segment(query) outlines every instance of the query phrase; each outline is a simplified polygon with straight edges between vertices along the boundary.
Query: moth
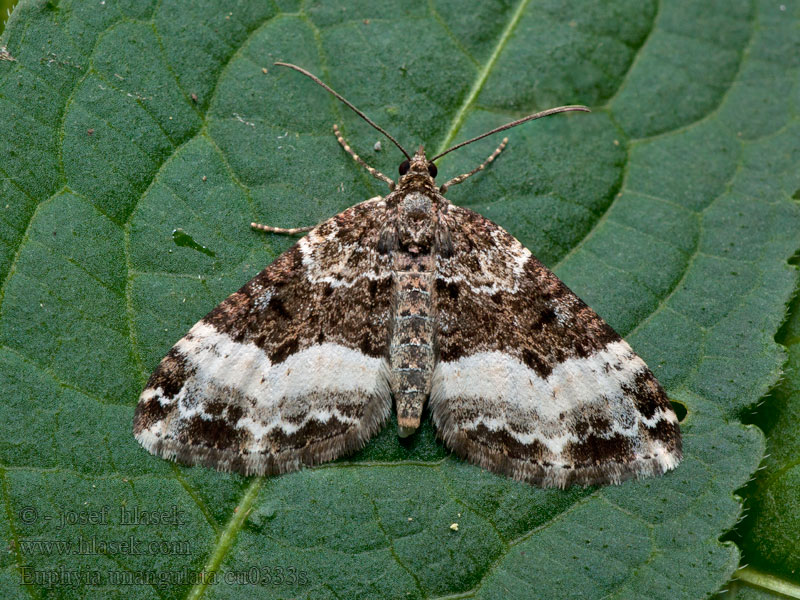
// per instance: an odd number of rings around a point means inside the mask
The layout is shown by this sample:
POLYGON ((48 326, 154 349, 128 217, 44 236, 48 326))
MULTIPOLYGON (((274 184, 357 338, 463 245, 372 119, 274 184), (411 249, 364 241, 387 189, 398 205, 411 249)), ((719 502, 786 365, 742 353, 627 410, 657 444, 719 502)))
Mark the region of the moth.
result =
POLYGON ((248 475, 278 474, 329 461, 362 448, 388 421, 395 401, 398 436, 410 437, 420 425, 426 404, 440 440, 456 454, 486 469, 544 487, 619 483, 627 479, 661 474, 677 466, 682 456, 679 422, 663 389, 644 362, 619 335, 507 231, 477 213, 449 203, 444 192, 486 167, 506 147, 507 139, 478 167, 437 186, 435 160, 460 147, 527 121, 562 112, 589 110, 582 106, 563 106, 533 114, 456 145, 428 160, 422 145, 413 155, 363 113, 311 73, 293 64, 275 63, 309 76, 390 140, 405 156, 396 182, 368 165, 352 150, 334 124, 337 141, 353 159, 390 187, 388 195, 363 201, 313 228, 284 229, 252 224, 256 228, 277 233, 309 233, 195 325, 162 359, 140 396, 133 423, 134 436, 149 451, 164 458, 248 475))

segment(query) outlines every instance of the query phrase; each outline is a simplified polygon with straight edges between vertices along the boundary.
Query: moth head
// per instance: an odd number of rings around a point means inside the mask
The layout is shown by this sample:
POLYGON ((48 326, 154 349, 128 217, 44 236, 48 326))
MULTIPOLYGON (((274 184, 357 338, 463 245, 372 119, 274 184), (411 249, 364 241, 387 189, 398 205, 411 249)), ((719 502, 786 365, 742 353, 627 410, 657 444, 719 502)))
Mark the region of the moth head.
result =
POLYGON ((412 158, 404 160, 399 166, 398 170, 401 177, 405 176, 409 174, 419 176, 429 177, 433 180, 437 175, 438 171, 436 165, 431 161, 426 158, 424 149, 421 144, 419 148, 412 158))

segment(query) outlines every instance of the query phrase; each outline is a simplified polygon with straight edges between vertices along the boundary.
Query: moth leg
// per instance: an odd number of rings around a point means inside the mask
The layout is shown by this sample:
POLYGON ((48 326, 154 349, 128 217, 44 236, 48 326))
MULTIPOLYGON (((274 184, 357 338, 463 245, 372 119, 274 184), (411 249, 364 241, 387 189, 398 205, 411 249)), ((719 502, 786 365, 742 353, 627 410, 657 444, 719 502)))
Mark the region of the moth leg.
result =
POLYGON ((307 232, 317 226, 312 226, 292 228, 282 228, 270 226, 252 222, 251 227, 255 229, 271 233, 291 235, 307 232))
POLYGON ((370 166, 359 156, 355 153, 344 139, 335 123, 333 127, 334 132, 338 141, 345 151, 358 163, 362 166, 372 175, 378 179, 388 184, 390 191, 394 189, 395 185, 394 181, 379 171, 370 166))
POLYGON ((494 160, 503 150, 507 144, 509 138, 504 138, 501 143, 489 157, 482 163, 480 165, 469 172, 455 177, 448 181, 440 187, 439 191, 443 194, 447 191, 448 188, 462 182, 472 175, 482 170, 494 160))

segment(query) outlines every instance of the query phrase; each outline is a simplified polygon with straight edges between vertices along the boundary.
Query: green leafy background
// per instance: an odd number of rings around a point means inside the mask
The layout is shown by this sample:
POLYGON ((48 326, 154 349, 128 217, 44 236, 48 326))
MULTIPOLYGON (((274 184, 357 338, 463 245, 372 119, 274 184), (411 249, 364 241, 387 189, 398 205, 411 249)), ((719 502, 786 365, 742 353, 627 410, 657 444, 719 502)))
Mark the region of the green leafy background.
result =
MULTIPOLYGON (((800 6, 791 2, 594 2, 498 1, 213 3, 24 1, 16 8, 0 41, 13 60, 0 60, 0 355, 0 533, 9 550, 0 556, 0 589, 5 598, 575 598, 700 598, 716 593, 740 563, 739 542, 754 565, 739 581, 772 581, 798 591, 798 510, 797 318, 780 333, 791 348, 789 374, 758 412, 751 410, 780 378, 787 353, 775 340, 797 280, 789 260, 799 244, 800 124, 797 116, 800 6), (174 465, 142 451, 129 431, 137 395, 157 361, 192 324, 293 242, 249 230, 251 220, 282 226, 309 225, 386 190, 344 155, 330 131, 336 121, 360 155, 392 175, 401 159, 386 141, 303 76, 271 65, 276 60, 295 62, 319 74, 407 145, 439 149, 521 115, 557 104, 586 103, 594 112, 554 117, 512 130, 508 150, 486 171, 448 193, 452 201, 478 210, 510 230, 620 332, 652 367, 684 415, 685 461, 665 477, 599 489, 540 490, 493 475, 449 456, 426 424, 408 446, 399 444, 392 424, 355 457, 290 475, 263 480, 174 465), (744 419, 767 428, 772 455, 748 489, 754 508, 735 539, 720 540, 741 515, 740 489, 758 466, 766 445, 761 430, 744 419), (121 524, 120 510, 177 511, 177 522, 121 524), (149 552, 110 544, 127 540, 157 544, 149 552), (62 541, 65 547, 30 546, 31 541, 62 541), (75 552, 79 539, 102 550, 75 552), (199 571, 217 574, 218 580, 192 578, 199 571)), ((468 170, 492 151, 489 139, 441 160, 442 178, 468 170)), ((767 593, 736 583, 727 594, 743 597, 767 593)))

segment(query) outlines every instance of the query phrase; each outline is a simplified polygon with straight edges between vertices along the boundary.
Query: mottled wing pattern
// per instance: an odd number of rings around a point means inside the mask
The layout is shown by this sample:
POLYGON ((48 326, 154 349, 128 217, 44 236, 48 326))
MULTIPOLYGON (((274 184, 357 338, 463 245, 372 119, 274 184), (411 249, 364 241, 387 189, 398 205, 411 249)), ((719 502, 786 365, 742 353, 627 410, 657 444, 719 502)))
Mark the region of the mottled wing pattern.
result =
POLYGON ((375 251, 381 223, 385 220, 385 205, 379 197, 355 206, 321 224, 194 326, 168 353, 154 372, 140 398, 134 417, 134 436, 148 451, 169 459, 250 474, 280 473, 327 461, 357 449, 382 427, 391 412, 387 360, 391 318, 391 266, 388 259, 375 251))
POLYGON ((445 220, 453 239, 453 255, 439 259, 435 280, 434 311, 437 317, 438 358, 430 399, 431 414, 440 437, 454 452, 488 469, 543 486, 565 487, 574 483, 587 485, 619 482, 627 478, 658 474, 675 467, 681 459, 681 438, 677 419, 664 391, 645 364, 619 335, 508 233, 494 223, 467 209, 452 206, 445 220))

